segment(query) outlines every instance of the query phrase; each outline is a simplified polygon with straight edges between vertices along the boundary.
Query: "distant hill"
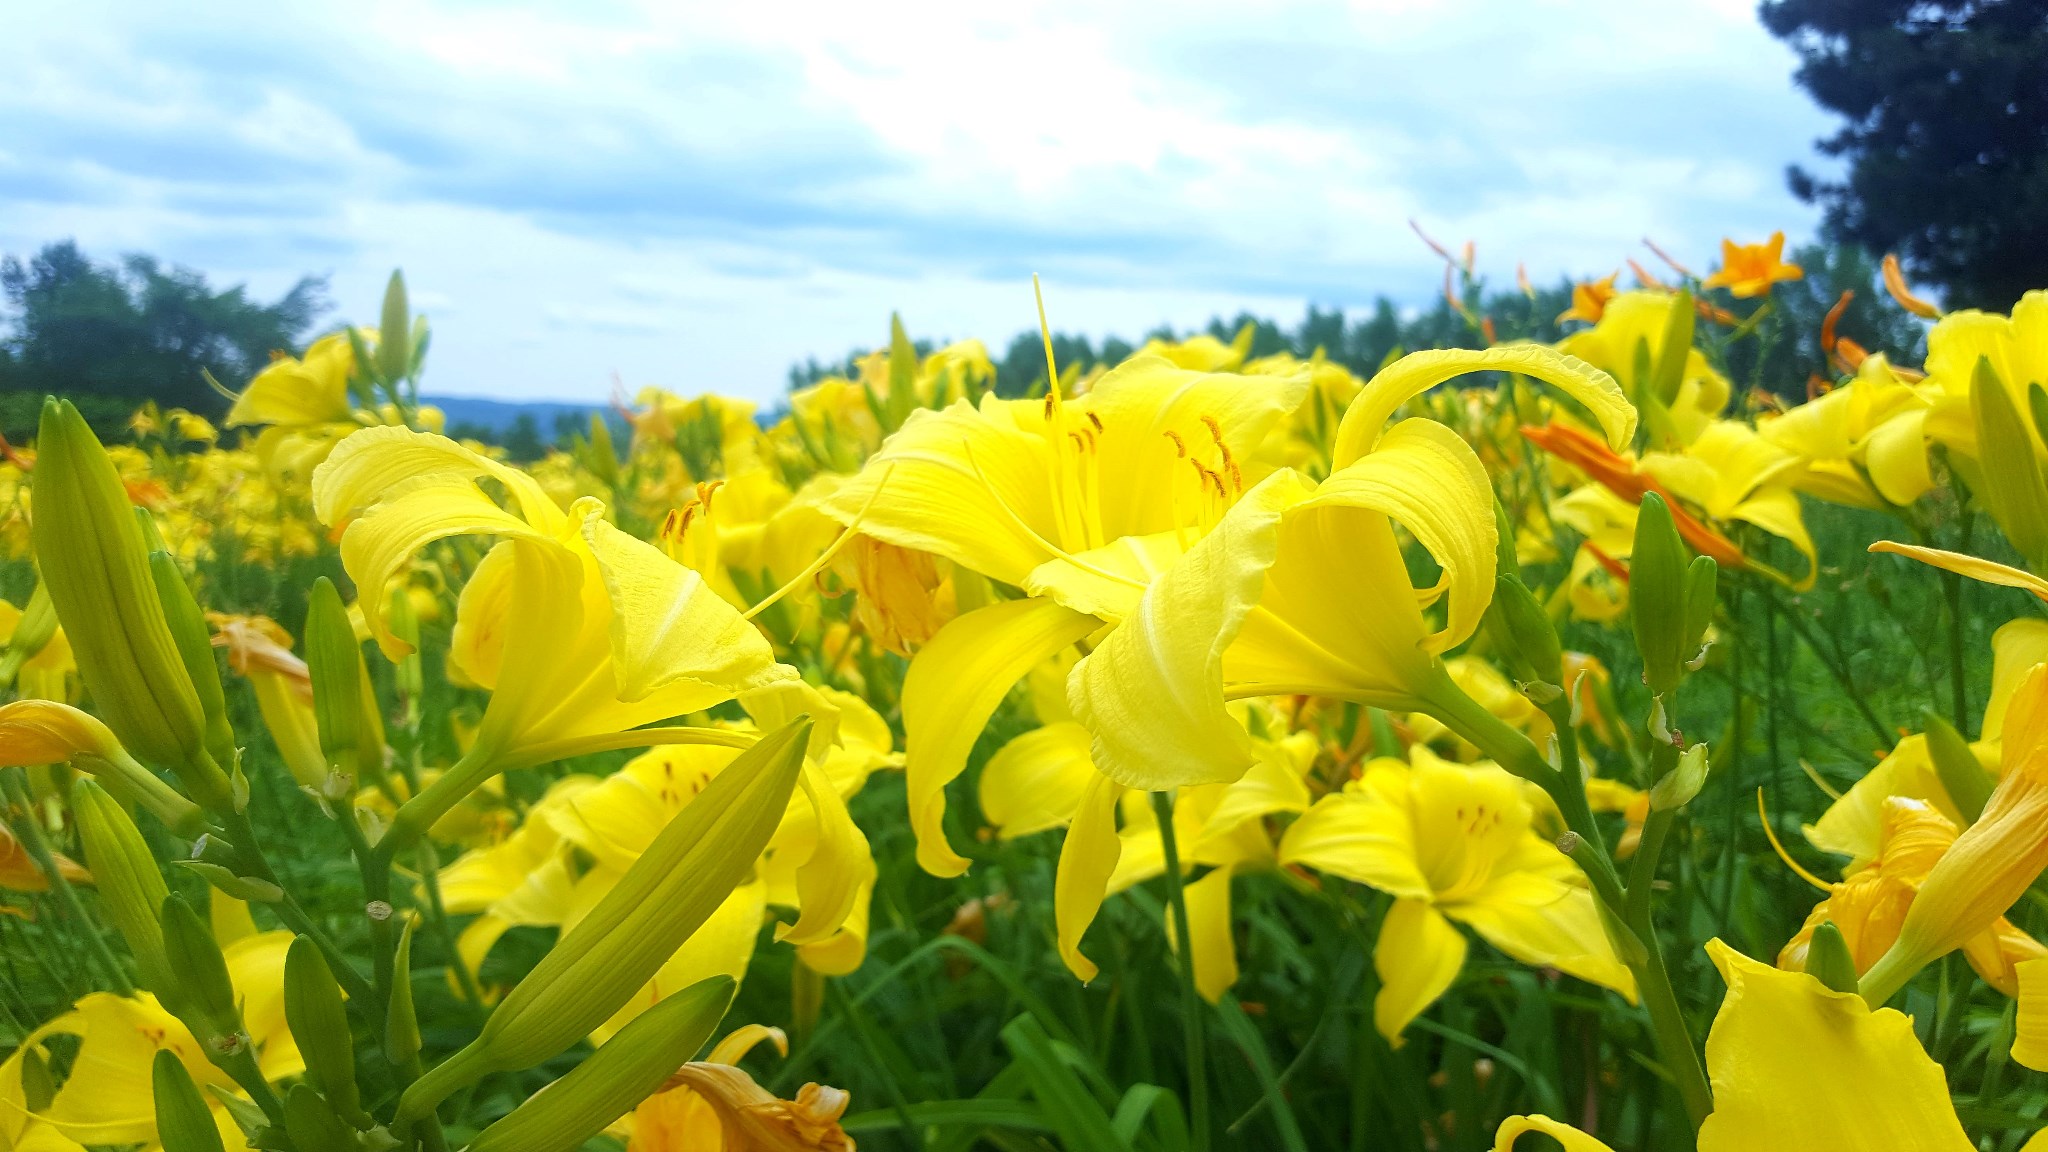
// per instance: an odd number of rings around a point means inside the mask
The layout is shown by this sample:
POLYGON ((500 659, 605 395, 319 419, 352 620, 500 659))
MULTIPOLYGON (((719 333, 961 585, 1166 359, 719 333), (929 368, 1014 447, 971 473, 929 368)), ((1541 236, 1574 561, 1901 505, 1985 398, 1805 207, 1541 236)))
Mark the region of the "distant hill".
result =
POLYGON ((607 403, 579 403, 548 401, 517 402, 467 397, 425 395, 421 397, 422 402, 436 406, 445 414, 447 426, 468 425, 503 435, 522 415, 531 417, 542 435, 551 434, 559 417, 569 416, 580 426, 587 425, 590 412, 602 412, 612 417, 612 410, 607 403))

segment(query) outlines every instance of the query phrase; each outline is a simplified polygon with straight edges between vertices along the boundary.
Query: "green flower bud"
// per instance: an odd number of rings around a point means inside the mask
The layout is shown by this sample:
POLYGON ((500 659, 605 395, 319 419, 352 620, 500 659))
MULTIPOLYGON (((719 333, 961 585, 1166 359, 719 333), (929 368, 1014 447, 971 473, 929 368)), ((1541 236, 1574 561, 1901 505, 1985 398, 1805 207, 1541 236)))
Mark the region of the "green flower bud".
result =
POLYGON ((1987 357, 1979 357, 1971 387, 1971 405, 1975 423, 1984 503, 2015 548, 2034 572, 2048 571, 2048 491, 2035 450, 2035 439, 2011 395, 1987 357))
POLYGON ((1650 806, 1653 811, 1668 811, 1682 808, 1696 797, 1702 789, 1708 777, 1710 764, 1707 747, 1704 743, 1696 743, 1681 753, 1675 767, 1651 787, 1650 806))
POLYGON ((1666 408, 1677 403, 1692 350, 1695 327, 1695 310, 1692 296, 1688 290, 1681 288, 1671 299, 1661 346, 1651 377, 1651 391, 1666 408))
POLYGON ((469 1146, 469 1152, 557 1152, 578 1147, 652 1093, 702 1046, 726 1011, 737 986, 730 976, 718 975, 692 985, 664 999, 634 1019, 572 1071, 528 1099, 509 1114, 487 1127, 469 1146))
POLYGON ((588 1034, 635 994, 748 875, 784 813, 803 761, 812 721, 807 715, 766 735, 740 755, 661 831, 615 885, 584 918, 571 928, 496 1008, 477 1039, 408 1088, 399 1105, 397 1125, 402 1128, 430 1112, 445 1095, 489 1072, 527 1068, 554 1057, 588 1034))
POLYGON ((889 393, 885 400, 882 420, 885 431, 892 432, 901 428, 917 405, 915 387, 918 358, 915 348, 908 336, 899 314, 892 313, 888 369, 889 393))
POLYGON ((200 859, 175 861, 177 866, 188 870, 202 877, 215 889, 244 902, 275 903, 283 899, 283 890, 275 883, 259 878, 239 875, 228 866, 200 859))
POLYGON ((20 1078, 24 1105, 30 1113, 41 1112, 50 1107, 58 1090, 58 1086, 40 1049, 34 1046, 28 1046, 20 1049, 20 1078))
POLYGON ((1644 496, 1639 513, 1630 565, 1630 598, 1635 637, 1644 665, 1644 678, 1654 695, 1663 695, 1677 686, 1684 673, 1684 662, 1694 654, 1686 649, 1688 625, 1687 555, 1668 508, 1661 497, 1653 493, 1644 496))
POLYGON ((417 1058, 422 1043, 414 1003, 410 966, 410 952, 415 923, 413 919, 407 918, 402 927, 393 962, 392 993, 388 1004, 384 1046, 387 1057, 396 1065, 403 1066, 417 1058))
POLYGON ((1836 992, 1857 993, 1860 983, 1852 955, 1840 930, 1830 921, 1824 921, 1812 932, 1804 970, 1820 980, 1826 987, 1836 992))
POLYGON ((1687 667, 1691 668, 1698 658, 1717 605, 1718 564, 1711 556, 1697 555, 1687 568, 1685 588, 1685 637, 1681 649, 1687 655, 1687 667))
POLYGON ((226 1152, 211 1111, 183 1063, 168 1049, 157 1049, 152 1063, 152 1084, 158 1140, 165 1152, 226 1152))
POLYGON ((162 936, 159 911, 168 891, 156 861, 133 822, 105 789, 87 776, 74 781, 70 798, 88 866, 93 874, 102 909, 127 944, 136 960, 140 984, 165 1000, 175 987, 162 936))
POLYGON ((1937 775, 1962 818, 1966 827, 1977 822, 1997 782, 1983 767, 1965 739, 1946 719, 1930 709, 1923 713, 1926 744, 1937 775))
POLYGON ((388 282, 382 305, 376 366, 379 374, 387 383, 395 383, 409 376, 412 370, 411 316, 406 286, 400 270, 394 270, 388 282))
MULTIPOLYGON (((402 697, 411 701, 419 701, 424 689, 418 620, 408 586, 401 582, 391 586, 386 611, 386 621, 393 634, 406 644, 409 653, 394 664, 397 690, 402 697)), ((374 706, 368 710, 371 717, 379 716, 374 706)))
POLYGON ((284 1129, 295 1152, 358 1152, 352 1128, 339 1117, 329 1103, 309 1084, 302 1082, 291 1087, 284 1097, 284 1129))
POLYGON ((41 419, 33 493, 33 543, 52 602, 72 646, 82 679, 98 710, 126 748, 146 762, 178 771, 195 797, 210 807, 225 807, 224 778, 205 750, 205 716, 158 597, 143 540, 116 468, 73 405, 55 398, 45 401, 41 419))
POLYGON ((381 768, 382 730, 370 731, 377 714, 374 701, 368 694, 367 669, 341 597, 332 582, 323 577, 314 582, 309 598, 305 645, 313 691, 315 716, 321 746, 331 773, 318 790, 325 800, 342 801, 354 792, 354 780, 366 759, 373 757, 381 768))
POLYGON ((205 723, 205 747, 216 765, 233 764, 236 758, 235 736, 228 719, 215 651, 203 614, 173 557, 166 551, 152 551, 149 556, 151 574, 167 625, 202 709, 205 723))
POLYGON ((1502 575, 1497 578, 1491 609, 1498 613, 1503 630, 1511 645, 1511 650, 1537 681, 1562 687, 1561 647, 1552 622, 1533 594, 1517 575, 1502 575))
POLYGON ((55 635, 58 625, 57 617, 46 586, 39 581, 24 608, 6 647, 0 654, 0 686, 13 684, 23 664, 40 653, 55 635))
POLYGON ((215 1063, 222 1063, 223 1058, 246 1053, 250 1043, 242 1025, 232 982, 221 950, 205 920, 178 894, 169 894, 161 904, 161 927, 168 968, 175 985, 165 1005, 187 1025, 215 1063))
POLYGON ((325 959, 311 939, 298 935, 288 948, 284 979, 284 1007, 288 1027, 306 1063, 305 1077, 340 1117, 359 1127, 368 1127, 372 1118, 361 1109, 351 1031, 341 989, 325 959))

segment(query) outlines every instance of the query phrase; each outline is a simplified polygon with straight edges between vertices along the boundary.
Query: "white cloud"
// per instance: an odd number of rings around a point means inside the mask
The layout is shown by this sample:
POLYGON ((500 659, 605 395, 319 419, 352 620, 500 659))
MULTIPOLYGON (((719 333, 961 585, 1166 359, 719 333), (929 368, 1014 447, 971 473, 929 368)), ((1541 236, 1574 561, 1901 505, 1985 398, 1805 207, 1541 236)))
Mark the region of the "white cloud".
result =
POLYGON ((1757 26, 1746 0, 1477 0, 1119 6, 1068 0, 1006 5, 824 3, 504 7, 388 1, 366 5, 241 3, 157 11, 124 6, 51 8, 0 50, 0 249, 19 252, 68 234, 101 256, 140 248, 273 293, 304 272, 330 272, 344 314, 368 316, 388 268, 400 264, 437 323, 431 388, 498 396, 601 397, 612 379, 772 396, 791 362, 878 341, 893 308, 920 334, 1005 340, 1032 322, 1027 273, 1044 271, 1056 327, 1129 336, 1246 307, 1292 320, 1305 304, 1427 299, 1439 269, 1405 225, 1415 215, 1445 240, 1477 239, 1483 268, 1503 281, 1522 260, 1538 278, 1610 270, 1647 234, 1704 263, 1720 234, 1808 233, 1814 217, 1784 191, 1781 173, 1827 125, 1790 82, 1791 56, 1757 26))

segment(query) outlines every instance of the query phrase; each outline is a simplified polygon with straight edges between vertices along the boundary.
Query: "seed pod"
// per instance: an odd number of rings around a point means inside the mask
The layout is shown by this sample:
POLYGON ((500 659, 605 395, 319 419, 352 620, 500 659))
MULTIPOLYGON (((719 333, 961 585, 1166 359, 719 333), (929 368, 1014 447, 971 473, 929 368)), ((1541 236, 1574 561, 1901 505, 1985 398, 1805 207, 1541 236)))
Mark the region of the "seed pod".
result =
POLYGON ((288 1027, 306 1063, 306 1081, 316 1088, 338 1115, 359 1127, 367 1127, 371 1118, 361 1110, 351 1032, 340 987, 316 945, 306 936, 297 936, 288 948, 284 976, 284 1007, 288 1027))
POLYGON ((286 1093, 283 1102, 284 1128, 295 1152, 358 1152, 353 1131, 311 1085, 303 1082, 292 1086, 286 1093))
POLYGON ((168 895, 161 904, 161 928, 169 972, 174 982, 171 996, 164 1003, 186 1024, 214 1060, 247 1050, 248 1039, 243 1030, 232 982, 220 948, 205 921, 177 894, 168 895))
POLYGON ((154 1054, 152 1068, 152 1088, 158 1140, 165 1152, 224 1152, 224 1146, 211 1111, 188 1071, 171 1050, 160 1048, 154 1054))
POLYGON ((807 715, 765 736, 738 757, 669 823, 598 904, 563 937, 496 1008, 477 1039, 406 1089, 395 1121, 401 1128, 427 1114, 445 1095, 487 1073, 530 1067, 563 1052, 605 1020, 642 987, 747 876, 785 812, 802 763, 811 723, 807 715))
POLYGON ((394 956, 392 993, 387 1008, 387 1018, 384 1045, 387 1057, 396 1065, 405 1066, 417 1057, 421 1047, 421 1038, 415 1010, 410 970, 410 950, 415 922, 410 916, 404 922, 394 956))
POLYGON ((1857 993, 1860 982, 1854 962, 1842 933, 1831 921, 1824 921, 1812 932, 1804 970, 1818 979, 1827 987, 1835 992, 1857 993))
POLYGON ((140 984, 165 1000, 175 987, 161 934, 160 911, 168 891, 155 859, 131 819, 107 791, 89 777, 80 777, 73 785, 69 797, 103 910, 122 936, 136 960, 140 984))
POLYGON ((2038 572, 2048 566, 2048 491, 2035 450, 2035 438, 2002 379, 1986 357, 1978 357, 1970 390, 1984 501, 1999 526, 2030 567, 2038 572))
POLYGON ((1975 823, 1981 815, 1997 781, 1985 770, 1965 739, 1946 719, 1930 709, 1923 713, 1926 744, 1938 777, 1964 821, 1965 827, 1975 823))
POLYGON ((41 415, 34 483, 33 542, 44 579, 89 695, 122 744, 142 760, 179 771, 198 800, 209 806, 226 803, 225 779, 205 751, 205 716, 157 595, 143 539, 115 466, 69 401, 47 399, 41 415))
POLYGON ((179 835, 195 835, 204 825, 203 815, 195 805, 127 754, 108 727, 86 712, 55 701, 24 699, 0 705, 0 767, 26 767, 67 762, 92 775, 125 805, 145 807, 179 835))
POLYGON ((1674 689, 1684 674, 1683 662, 1693 654, 1686 650, 1689 602, 1686 552, 1664 499, 1653 493, 1644 496, 1638 517, 1630 566, 1629 594, 1636 642, 1644 664, 1644 678, 1654 695, 1662 695, 1674 689))
POLYGON ((152 579, 167 624, 204 715, 206 749, 216 764, 232 764, 235 758, 235 737, 229 722, 211 635, 201 611, 173 557, 166 551, 152 551, 148 557, 152 579))
POLYGON ((570 1152, 655 1091, 702 1046, 724 1014, 737 987, 732 977, 720 975, 698 982, 662 1000, 638 1016, 578 1066, 484 1130, 469 1146, 469 1152, 570 1152))

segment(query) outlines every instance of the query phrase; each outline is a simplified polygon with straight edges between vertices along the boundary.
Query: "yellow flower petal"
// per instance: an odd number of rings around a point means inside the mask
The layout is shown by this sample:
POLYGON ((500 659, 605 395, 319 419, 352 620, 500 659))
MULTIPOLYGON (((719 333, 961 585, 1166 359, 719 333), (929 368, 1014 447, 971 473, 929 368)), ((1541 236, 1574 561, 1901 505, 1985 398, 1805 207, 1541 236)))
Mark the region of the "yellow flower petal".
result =
POLYGON ((2018 977, 2017 1016, 2011 1055, 2016 1062, 2035 1071, 2048 1071, 2048 958, 2036 958, 2016 965, 2018 977))
POLYGON ((1046 599, 1032 598, 994 604, 959 617, 945 625, 912 663, 903 683, 902 708, 906 737, 905 764, 909 806, 921 866, 936 876, 956 876, 965 870, 969 862, 951 849, 944 834, 945 786, 965 769, 968 756, 990 716, 1014 684, 1039 663, 1093 631, 1100 622, 1046 599))
POLYGON ((1405 899, 1428 899, 1432 891, 1418 864, 1414 825, 1407 808, 1370 791, 1355 791, 1325 796, 1289 827, 1281 843, 1279 858, 1283 864, 1299 865, 1367 885, 1405 899))
POLYGON ((1565 1152, 1614 1152, 1608 1145, 1573 1128, 1541 1116, 1517 1116, 1506 1119, 1497 1131, 1494 1152, 1514 1152, 1516 1141, 1523 1135, 1533 1132, 1547 1136, 1558 1142, 1565 1152))
POLYGON ((1348 407, 1337 429, 1332 466, 1340 468, 1373 450, 1387 421, 1408 399, 1458 376, 1479 371, 1503 371, 1527 375, 1551 383, 1587 407, 1606 432, 1610 446, 1619 449, 1632 440, 1637 418, 1636 410, 1611 376, 1577 358, 1540 345, 1515 344, 1480 351, 1453 349, 1410 353, 1376 374, 1348 407))
POLYGON ((1246 494, 1172 569, 1154 581, 1130 616, 1077 665, 1069 680, 1069 702, 1077 718, 1093 734, 1093 759, 1099 771, 1129 787, 1153 790, 1236 779, 1256 756, 1247 732, 1224 708, 1223 656, 1258 599, 1277 546, 1282 510, 1303 494, 1298 477, 1287 471, 1275 474, 1246 494))
POLYGON ((1889 541, 1879 541, 1869 546, 1869 552, 1897 554, 1986 583, 2025 590, 2048 602, 2048 582, 2028 572, 1995 562, 1964 554, 1889 541))
MULTIPOLYGON (((1195 984, 1198 993, 1211 1004, 1217 1003, 1236 981, 1239 973, 1231 922, 1231 867, 1218 867, 1183 889, 1183 896, 1189 922, 1189 934, 1193 942, 1193 961, 1195 984)), ((1167 913, 1169 925, 1172 920, 1170 907, 1167 913)))
POLYGON ((1995 631, 1992 638, 1994 658, 1990 696, 1985 707, 1980 738, 1985 741, 1998 740, 2002 735, 2007 709, 2014 691, 2021 680, 2034 666, 2048 661, 2048 620, 2028 617, 2008 621, 1995 631))
MULTIPOLYGON (((1633 976, 1615 954, 1590 890, 1563 882, 1557 874, 1547 875, 1524 869, 1505 874, 1469 899, 1441 904, 1445 914, 1467 924, 1490 943, 1512 957, 1532 966, 1554 967, 1585 980, 1611 988, 1633 1002, 1637 993, 1633 976)), ((1568 860, 1548 845, 1540 846, 1569 868, 1568 860)))
POLYGON ((1803 1152, 1865 1152, 1879 1148, 1901 1152, 1966 1152, 1973 1147, 1957 1119, 1942 1069, 1922 1050, 1909 1018, 1891 1009, 1870 1010, 1856 995, 1831 992, 1810 975, 1780 971, 1751 959, 1715 939, 1706 946, 1729 989, 1707 1040, 1706 1059, 1714 1089, 1715 1109, 1699 1133, 1699 1152, 1748 1152, 1768 1148, 1799 1149, 1803 1152))
POLYGON ((1099 911, 1111 876, 1116 870, 1122 846, 1115 829, 1115 812, 1123 787, 1104 776, 1097 776, 1085 791, 1063 844, 1055 880, 1055 914, 1058 951, 1070 971, 1085 984, 1098 972, 1097 966, 1079 951, 1079 941, 1099 911))
POLYGON ((1085 728, 1074 722, 1056 722, 1024 733, 1012 739, 989 760, 980 776, 979 795, 982 814, 1006 840, 1066 825, 1090 783, 1098 776, 1090 757, 1090 737, 1085 728))
POLYGON ((1374 952, 1374 967, 1382 984, 1374 999, 1375 1028, 1395 1047, 1402 1046, 1404 1028, 1449 989, 1461 971, 1469 948, 1464 938, 1445 917, 1425 901, 1405 899, 1395 901, 1382 924, 1374 952))

